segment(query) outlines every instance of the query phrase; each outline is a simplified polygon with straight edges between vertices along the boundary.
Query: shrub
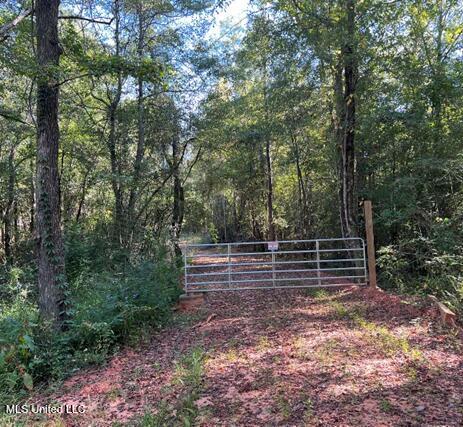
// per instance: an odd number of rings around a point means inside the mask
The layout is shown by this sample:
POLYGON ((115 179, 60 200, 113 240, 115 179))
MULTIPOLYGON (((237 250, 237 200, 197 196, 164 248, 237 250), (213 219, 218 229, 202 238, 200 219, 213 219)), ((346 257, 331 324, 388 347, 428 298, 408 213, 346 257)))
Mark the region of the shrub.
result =
POLYGON ((102 266, 99 260, 91 259, 94 253, 94 245, 100 245, 70 238, 67 243, 70 274, 68 275, 72 315, 72 319, 66 332, 57 333, 39 321, 35 295, 32 289, 30 274, 16 268, 6 269, 0 274, 3 282, 4 302, 0 307, 0 397, 3 402, 14 401, 13 396, 20 397, 37 382, 60 379, 87 365, 102 362, 121 344, 137 336, 151 327, 157 327, 169 317, 171 305, 176 301, 181 290, 178 285, 178 271, 175 265, 167 260, 166 251, 157 250, 157 260, 147 259, 136 262, 102 266), (81 256, 81 261, 75 260, 81 256))
POLYGON ((76 324, 70 329, 69 335, 72 348, 79 349, 86 352, 91 352, 106 356, 116 341, 116 336, 110 325, 106 322, 97 322, 93 323, 86 321, 76 324))
POLYGON ((445 235, 435 239, 421 237, 412 239, 404 240, 399 244, 382 247, 378 252, 379 279, 382 286, 400 291, 421 294, 432 294, 448 304, 455 310, 463 314, 463 258, 460 247, 451 247, 453 252, 449 252, 448 240, 445 235))
POLYGON ((79 278, 73 291, 74 311, 74 320, 77 325, 87 320, 93 323, 105 322, 110 325, 118 340, 127 338, 130 333, 142 325, 157 323, 167 316, 173 303, 178 297, 180 290, 178 283, 178 271, 163 259, 156 262, 145 261, 123 272, 111 273, 106 272, 93 275, 85 274, 79 278))
POLYGON ((36 346, 33 331, 37 321, 37 310, 33 305, 25 301, 23 297, 19 296, 12 304, 2 306, 0 310, 0 400, 4 401, 5 397, 24 389, 31 389, 33 385, 31 366, 36 355, 36 346))
POLYGON ((406 275, 405 271, 407 266, 407 261, 402 253, 398 249, 397 247, 391 245, 383 247, 378 250, 378 256, 377 263, 379 270, 379 283, 386 287, 398 289, 399 291, 403 291, 406 286, 406 275))

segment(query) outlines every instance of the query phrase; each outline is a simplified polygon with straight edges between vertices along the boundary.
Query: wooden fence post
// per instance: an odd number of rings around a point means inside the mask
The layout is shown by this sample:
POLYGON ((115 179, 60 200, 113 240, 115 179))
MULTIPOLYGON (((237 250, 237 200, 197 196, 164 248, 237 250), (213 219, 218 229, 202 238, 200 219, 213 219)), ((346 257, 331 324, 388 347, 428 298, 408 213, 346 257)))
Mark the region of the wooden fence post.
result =
POLYGON ((377 287, 376 268, 375 250, 374 241, 373 221, 372 212, 372 204, 370 200, 363 200, 366 233, 368 265, 368 279, 369 287, 374 289, 377 287))

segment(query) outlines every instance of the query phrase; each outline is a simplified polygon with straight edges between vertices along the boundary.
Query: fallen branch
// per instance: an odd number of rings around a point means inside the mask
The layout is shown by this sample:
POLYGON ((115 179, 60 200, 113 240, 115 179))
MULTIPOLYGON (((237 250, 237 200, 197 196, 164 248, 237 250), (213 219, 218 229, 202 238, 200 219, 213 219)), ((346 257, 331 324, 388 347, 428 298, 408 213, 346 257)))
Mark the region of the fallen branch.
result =
POLYGON ((217 317, 217 314, 213 313, 214 314, 209 315, 207 319, 205 321, 201 322, 200 322, 192 327, 192 329, 201 328, 203 326, 207 325, 210 321, 216 317, 217 317))

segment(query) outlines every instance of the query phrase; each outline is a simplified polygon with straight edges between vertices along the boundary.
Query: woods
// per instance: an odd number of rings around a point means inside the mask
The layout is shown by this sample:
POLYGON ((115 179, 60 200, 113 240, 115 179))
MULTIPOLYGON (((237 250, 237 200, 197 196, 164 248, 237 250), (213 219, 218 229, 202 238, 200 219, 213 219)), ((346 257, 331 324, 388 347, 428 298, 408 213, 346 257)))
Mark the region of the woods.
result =
POLYGON ((461 79, 460 69, 461 23, 459 2, 403 3, 386 6, 379 2, 346 2, 275 2, 255 10, 236 54, 204 103, 198 134, 211 156, 197 167, 190 184, 206 204, 201 208, 205 219, 199 223, 187 217, 186 228, 200 229, 206 227, 221 240, 260 240, 271 234, 268 214, 272 211, 277 238, 316 238, 322 236, 357 236, 364 228, 359 201, 370 198, 374 203, 381 286, 417 292, 437 293, 456 308, 460 305, 461 257, 461 164, 460 123, 461 79), (268 159, 272 159, 272 210, 268 206, 268 159), (266 139, 270 133, 271 149, 268 157, 266 139))
POLYGON ((5 0, 0 6, 0 396, 24 395, 40 382, 63 378, 81 368, 104 360, 123 344, 165 323, 180 293, 182 241, 220 242, 349 237, 365 237, 361 200, 373 200, 379 287, 402 294, 435 295, 457 313, 463 315, 463 2, 455 0, 416 1, 288 0, 233 2, 243 15, 230 17, 230 2, 125 0, 84 1, 62 0, 5 0))

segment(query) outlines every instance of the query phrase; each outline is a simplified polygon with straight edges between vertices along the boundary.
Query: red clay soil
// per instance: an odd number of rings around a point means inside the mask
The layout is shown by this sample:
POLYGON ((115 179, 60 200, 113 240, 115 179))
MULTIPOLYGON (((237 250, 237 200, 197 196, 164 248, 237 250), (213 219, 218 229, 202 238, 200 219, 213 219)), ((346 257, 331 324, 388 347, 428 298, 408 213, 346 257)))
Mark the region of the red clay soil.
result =
POLYGON ((178 370, 177 361, 196 348, 204 351, 202 380, 193 404, 192 425, 208 426, 463 426, 463 358, 460 332, 440 328, 430 308, 419 305, 419 301, 404 302, 398 297, 362 289, 352 288, 330 293, 315 293, 302 290, 247 291, 209 294, 200 312, 177 315, 173 324, 152 338, 151 343, 122 351, 103 367, 83 372, 67 380, 59 390, 51 394, 35 397, 35 401, 85 405, 86 414, 59 416, 59 425, 80 426, 141 425, 143 414, 167 411, 169 423, 153 423, 144 425, 185 425, 184 421, 175 418, 184 383, 174 380, 178 370))

